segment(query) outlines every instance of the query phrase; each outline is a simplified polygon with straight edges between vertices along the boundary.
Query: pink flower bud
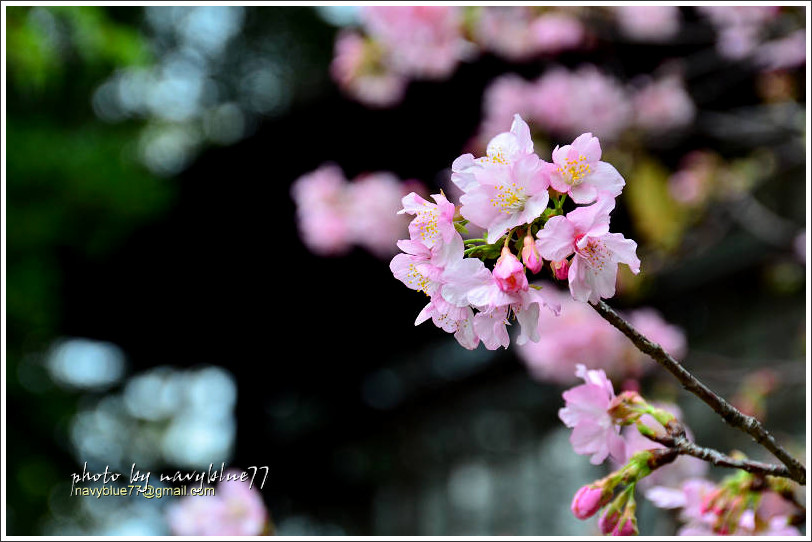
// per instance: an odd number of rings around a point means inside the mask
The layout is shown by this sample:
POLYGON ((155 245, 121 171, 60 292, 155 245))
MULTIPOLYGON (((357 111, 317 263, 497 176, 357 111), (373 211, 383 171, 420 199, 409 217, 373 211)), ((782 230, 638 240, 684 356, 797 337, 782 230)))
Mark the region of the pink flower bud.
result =
POLYGON ((522 256, 522 260, 526 267, 534 273, 538 273, 542 269, 543 262, 538 252, 533 236, 528 233, 524 239, 521 256, 522 256))
POLYGON ((611 534, 619 522, 620 516, 619 512, 611 507, 608 507, 599 518, 598 525, 603 534, 611 534))
POLYGON ((553 270, 555 278, 559 280, 567 280, 570 263, 568 260, 565 259, 560 261, 552 261, 551 266, 553 270))
POLYGON ((493 275, 500 290, 511 293, 513 292, 524 291, 528 289, 528 281, 526 276, 524 267, 517 258, 507 247, 503 247, 500 258, 497 261, 493 271, 493 275))
POLYGON ((609 534, 613 536, 632 536, 637 534, 637 529, 633 519, 624 517, 617 523, 609 534))
POLYGON ((571 504, 571 509, 574 515, 579 519, 586 519, 594 515, 601 507, 604 503, 602 497, 603 492, 602 488, 591 485, 581 487, 576 493, 571 504))

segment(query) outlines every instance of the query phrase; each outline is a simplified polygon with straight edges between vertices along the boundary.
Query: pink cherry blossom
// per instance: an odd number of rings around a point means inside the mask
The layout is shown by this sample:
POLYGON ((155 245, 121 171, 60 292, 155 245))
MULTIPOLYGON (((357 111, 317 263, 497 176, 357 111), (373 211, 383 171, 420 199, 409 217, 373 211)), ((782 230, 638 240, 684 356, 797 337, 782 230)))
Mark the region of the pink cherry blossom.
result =
POLYGON ((453 333, 460 345, 469 350, 475 349, 481 341, 474 328, 474 313, 470 306, 458 307, 449 303, 441 295, 435 295, 417 317, 414 325, 418 325, 430 318, 436 326, 449 333, 453 333))
POLYGON ((516 114, 510 131, 499 134, 489 142, 486 156, 475 159, 470 155, 463 155, 454 161, 452 179, 465 192, 461 197, 461 215, 473 223, 487 230, 487 243, 494 243, 511 228, 532 222, 547 208, 549 179, 546 173, 545 163, 533 152, 533 144, 527 124, 516 114))
POLYGON ((545 259, 559 261, 574 253, 568 273, 569 286, 573 297, 579 301, 596 303, 602 298, 614 296, 618 263, 626 263, 636 275, 639 271, 640 262, 636 255, 637 244, 616 233, 609 233, 609 214, 614 208, 614 199, 602 197, 591 206, 577 208, 566 215, 552 217, 537 235, 537 245, 539 252, 545 259))
POLYGON ((612 165, 600 160, 602 152, 598 138, 593 137, 591 133, 585 133, 574 140, 572 144, 554 148, 552 156, 554 168, 550 168, 550 185, 559 192, 569 194, 576 203, 591 203, 602 193, 614 198, 620 194, 625 183, 622 177, 612 165))
POLYGON ((450 203, 444 194, 435 194, 431 196, 437 203, 431 203, 415 193, 410 193, 402 199, 403 209, 398 214, 408 213, 416 216, 409 225, 409 231, 412 239, 419 239, 426 247, 431 248, 440 243, 447 244, 451 242, 456 233, 453 223, 453 219, 456 209, 454 204, 450 203))
POLYGON ((582 378, 585 383, 564 392, 565 407, 559 410, 559 417, 566 426, 573 429, 570 440, 576 453, 583 455, 591 455, 590 462, 597 465, 601 463, 610 455, 616 459, 625 457, 625 443, 619 433, 619 428, 607 410, 615 396, 612 385, 602 370, 587 370, 585 366, 579 364, 576 369, 576 376, 582 378))
MULTIPOLYGON (((257 536, 262 534, 268 521, 268 514, 259 490, 255 487, 249 487, 249 481, 229 480, 220 482, 215 489, 215 495, 197 496, 189 496, 169 505, 167 513, 168 522, 174 535, 183 536, 257 536)), ((241 472, 230 470, 225 473, 237 477, 241 472)))
POLYGON ((441 292, 446 301, 457 306, 471 305, 479 310, 474 319, 474 329, 489 350, 509 345, 509 337, 506 327, 509 323, 508 318, 510 312, 520 325, 520 332, 515 342, 520 345, 529 341, 538 341, 540 337, 538 326, 540 306, 544 306, 555 314, 560 308, 555 302, 550 300, 547 294, 537 287, 524 284, 507 292, 481 260, 474 258, 464 258, 454 262, 445 268, 441 277, 443 284, 441 292))
MULTIPOLYGON (((396 245, 404 252, 394 256, 390 263, 390 269, 395 277, 411 289, 425 293, 429 297, 433 296, 438 290, 442 284, 439 279, 443 269, 443 263, 434 258, 434 252, 419 241, 409 240, 399 240, 396 245)), ((460 253, 463 246, 460 242, 460 253)))
POLYGON ((789 517, 794 511, 793 506, 772 491, 762 491, 759 507, 755 509, 750 508, 743 510, 731 533, 727 532, 729 525, 720 524, 720 510, 709 509, 707 503, 719 490, 716 484, 701 478, 692 478, 684 481, 679 488, 656 487, 646 491, 646 496, 655 506, 668 509, 680 509, 679 519, 685 524, 678 530, 678 536, 718 536, 724 534, 747 536, 801 536, 800 530, 789 524, 789 517))

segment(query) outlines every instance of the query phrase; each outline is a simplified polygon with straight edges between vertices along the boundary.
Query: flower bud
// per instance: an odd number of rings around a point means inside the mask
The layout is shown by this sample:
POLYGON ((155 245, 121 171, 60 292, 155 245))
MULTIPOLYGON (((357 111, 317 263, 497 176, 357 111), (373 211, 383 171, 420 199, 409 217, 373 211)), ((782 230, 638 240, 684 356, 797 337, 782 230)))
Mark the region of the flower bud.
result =
POLYGON ((624 491, 604 512, 599 519, 598 525, 602 533, 614 536, 629 536, 638 534, 637 524, 635 515, 636 507, 633 497, 624 491))
POLYGON ((538 273, 542 269, 543 262, 538 252, 533 236, 528 233, 524 239, 521 255, 524 265, 534 273, 538 273))
POLYGON ((634 517, 628 517, 624 514, 609 534, 613 536, 631 536, 639 534, 634 517))
POLYGON ((493 270, 493 276, 500 290, 510 293, 527 290, 529 286, 524 267, 519 261, 515 255, 511 253, 508 247, 504 247, 498 260, 493 270))
POLYGON ((615 420, 619 422, 631 423, 639 419, 642 414, 646 413, 648 406, 645 400, 636 391, 624 391, 615 397, 611 402, 607 410, 610 415, 615 420))
POLYGON ((570 262, 566 259, 559 261, 551 261, 551 265, 554 275, 557 280, 567 280, 570 262))
POLYGON ((598 525, 602 534, 610 534, 615 528, 620 518, 620 513, 615 509, 610 507, 605 510, 598 520, 598 525))
POLYGON ((579 519, 586 519, 592 516, 604 505, 606 500, 603 496, 604 490, 600 487, 593 485, 582 486, 576 493, 571 504, 571 509, 574 515, 579 519))

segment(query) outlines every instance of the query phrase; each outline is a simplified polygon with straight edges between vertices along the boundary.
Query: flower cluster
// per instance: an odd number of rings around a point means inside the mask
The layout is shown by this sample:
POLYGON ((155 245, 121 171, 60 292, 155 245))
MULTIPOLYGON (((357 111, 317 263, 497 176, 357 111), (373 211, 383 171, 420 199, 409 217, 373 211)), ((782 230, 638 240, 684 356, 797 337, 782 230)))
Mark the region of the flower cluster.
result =
MULTIPOLYGON (((417 79, 439 80, 449 78, 459 64, 484 53, 494 54, 510 62, 524 62, 537 57, 553 58, 561 52, 594 48, 598 40, 607 38, 607 29, 614 27, 616 39, 640 42, 666 43, 675 40, 686 23, 678 6, 628 6, 615 7, 463 6, 366 6, 360 9, 361 28, 341 31, 337 37, 331 71, 333 78, 347 95, 370 107, 390 107, 401 101, 410 80, 417 79)), ((729 60, 752 58, 761 70, 773 70, 800 66, 806 61, 805 30, 801 28, 789 33, 778 23, 781 6, 696 6, 695 11, 715 28, 719 55, 729 60), (781 37, 766 42, 779 29, 781 37)), ((611 85, 600 87, 605 82, 593 77, 585 80, 590 86, 572 84, 568 97, 583 93, 596 103, 592 112, 584 115, 606 117, 602 122, 617 129, 620 124, 630 122, 631 111, 608 106, 621 103, 611 85)), ((663 88, 661 93, 664 99, 672 95, 677 103, 683 101, 681 88, 663 88)), ((615 136, 593 124, 590 129, 607 139, 615 136)), ((565 104, 554 103, 552 110, 569 109, 565 104)), ((559 79, 554 87, 562 87, 559 79)))
POLYGON ((739 471, 717 484, 703 478, 688 478, 677 488, 654 487, 645 496, 659 508, 679 510, 679 519, 683 524, 677 532, 678 536, 709 536, 732 535, 755 536, 798 536, 802 534, 795 525, 799 518, 800 509, 793 501, 790 489, 777 479, 765 483, 759 478, 744 471, 739 471))
POLYGON ((493 136, 509 118, 510 111, 518 111, 526 117, 530 125, 549 135, 559 137, 572 137, 589 129, 605 140, 616 140, 627 129, 636 128, 647 134, 657 135, 681 129, 694 120, 695 106, 682 78, 677 72, 655 78, 637 78, 625 86, 621 81, 588 63, 574 70, 557 67, 547 70, 535 80, 528 81, 512 73, 498 77, 486 89, 483 100, 483 117, 479 138, 484 141, 493 136))
POLYGON ((347 181, 341 169, 333 164, 326 164, 298 178, 292 185, 291 194, 297 208, 297 218, 300 235, 305 245, 314 253, 324 256, 335 256, 345 254, 355 245, 362 246, 378 257, 387 258, 396 252, 395 242, 405 233, 408 221, 397 214, 403 195, 414 190, 423 192, 422 184, 413 180, 402 182, 389 172, 378 172, 359 176, 351 182, 347 181))
POLYGON ((395 6, 363 6, 360 11, 362 32, 351 30, 341 32, 337 38, 331 70, 333 78, 345 93, 370 107, 386 107, 394 105, 402 99, 409 79, 439 80, 450 77, 460 62, 472 59, 481 51, 492 52, 511 60, 525 60, 537 54, 552 54, 579 47, 585 39, 585 29, 575 13, 564 9, 553 10, 524 7, 395 6))
POLYGON ((577 365, 576 374, 585 383, 563 392, 565 407, 559 410, 559 417, 572 431, 570 440, 576 453, 591 456, 590 463, 599 464, 609 457, 617 469, 607 476, 579 489, 574 496, 571 507, 573 514, 580 519, 590 518, 603 509, 597 525, 604 534, 621 535, 637 534, 635 488, 642 488, 647 499, 660 508, 681 509, 680 519, 685 523, 678 535, 800 535, 794 526, 799 510, 793 499, 792 488, 787 480, 779 478, 763 478, 742 470, 730 476, 717 485, 703 478, 707 470, 707 463, 690 456, 678 456, 676 451, 659 444, 656 438, 671 434, 672 423, 678 423, 679 431, 690 439, 690 433, 679 420, 680 412, 675 405, 656 406, 648 403, 636 392, 624 392, 616 396, 612 384, 601 370, 588 370, 582 365, 577 365))
POLYGON ((167 512, 168 523, 173 534, 179 536, 258 536, 271 530, 268 513, 260 492, 256 487, 251 487, 250 481, 241 481, 239 471, 229 470, 227 480, 219 482, 212 495, 187 496, 169 505, 167 512))
POLYGON ((430 301, 417 320, 417 324, 430 318, 439 327, 453 334, 464 347, 473 349, 481 342, 490 350, 510 344, 506 326, 512 316, 522 326, 516 344, 540 340, 539 318, 542 306, 557 314, 560 308, 544 287, 529 283, 526 272, 537 273, 543 268, 543 259, 550 260, 557 277, 568 281, 572 297, 583 302, 614 296, 618 263, 626 263, 634 273, 640 272, 635 242, 609 231, 610 212, 625 183, 615 168, 602 160, 599 140, 588 133, 553 151, 551 163, 537 157, 527 124, 516 113, 510 131, 499 134, 488 143, 486 156, 461 155, 452 163, 452 181, 462 192, 459 209, 442 194, 433 195, 433 203, 413 194, 404 197, 402 213, 415 216, 409 227, 410 239, 398 242, 403 253, 396 256, 389 265, 394 275, 406 285, 429 296, 430 301), (484 238, 463 240, 459 232, 469 223, 484 230, 484 238), (562 207, 568 197, 582 205, 565 214, 562 207), (495 258, 492 269, 484 263, 495 258))

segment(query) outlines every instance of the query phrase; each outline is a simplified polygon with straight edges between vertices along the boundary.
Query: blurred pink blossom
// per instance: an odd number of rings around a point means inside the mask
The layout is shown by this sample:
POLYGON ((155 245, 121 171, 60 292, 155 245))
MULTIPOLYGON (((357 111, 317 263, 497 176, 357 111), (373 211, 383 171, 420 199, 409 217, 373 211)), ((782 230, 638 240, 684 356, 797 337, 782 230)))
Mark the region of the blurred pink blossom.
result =
POLYGON ((717 50, 723 57, 733 60, 739 60, 753 53, 758 45, 762 40, 765 26, 778 15, 781 6, 724 6, 720 5, 708 6, 700 5, 695 8, 702 15, 708 18, 718 31, 717 50))
MULTIPOLYGON (((250 479, 243 482, 236 480, 221 481, 216 487, 214 495, 196 496, 188 496, 170 504, 167 510, 167 517, 171 531, 177 536, 258 536, 264 532, 269 518, 261 495, 257 487, 249 487, 250 479)), ((237 476, 243 473, 233 470, 227 470, 226 475, 237 476)))
POLYGON ((464 52, 466 44, 462 37, 461 17, 460 8, 453 6, 364 6, 360 12, 368 34, 385 48, 386 62, 394 72, 411 77, 436 79, 448 77, 456 67, 464 52))
POLYGON ((538 17, 531 23, 530 30, 534 44, 535 52, 553 54, 577 48, 582 44, 586 33, 584 26, 578 18, 562 12, 549 12, 538 17))
MULTIPOLYGON (((553 285, 546 284, 545 289, 549 298, 561 306, 560 317, 542 311, 539 320, 539 342, 528 343, 517 348, 517 354, 527 366, 532 376, 541 381, 569 385, 575 381, 573 374, 577 364, 581 363, 591 369, 602 369, 611 377, 617 379, 638 379, 654 366, 650 359, 635 348, 628 338, 606 322, 589 305, 574 300, 568 293, 557 290, 553 285)), ((649 308, 641 308, 627 314, 630 323, 653 341, 660 344, 671 354, 679 358, 685 353, 686 345, 684 334, 679 328, 664 321, 658 312, 649 308)))
POLYGON ((304 244, 314 253, 323 256, 339 256, 347 253, 353 245, 361 246, 380 258, 388 258, 397 252, 396 241, 404 236, 410 219, 398 213, 403 196, 410 191, 424 191, 422 184, 417 181, 401 181, 389 172, 378 172, 361 175, 351 182, 347 181, 339 166, 327 163, 319 168, 298 178, 291 187, 291 194, 296 206, 297 219, 300 235, 304 244))
POLYGON ((685 88, 683 79, 675 75, 671 75, 652 81, 647 81, 633 94, 632 101, 636 125, 648 132, 658 134, 665 133, 685 127, 693 121, 696 113, 696 106, 685 88))
POLYGON ((490 6, 482 9, 474 31, 476 42, 484 49, 512 61, 521 61, 526 60, 536 54, 536 46, 534 33, 531 28, 533 17, 531 8, 523 6, 496 7, 490 6))
POLYGON ((789 69, 805 65, 807 52, 806 29, 800 29, 787 36, 760 45, 755 54, 755 62, 765 70, 770 70, 789 69))
POLYGON ((291 187, 291 194, 296 206, 296 212, 299 232, 303 242, 314 253, 325 256, 345 254, 352 247, 352 234, 350 225, 346 218, 350 206, 345 193, 347 182, 340 168, 332 164, 326 164, 298 178, 291 187))
POLYGON ((412 189, 411 185, 407 185, 389 172, 377 172, 359 176, 347 186, 346 198, 350 203, 346 218, 354 242, 381 258, 389 258, 397 252, 396 241, 402 237, 410 220, 397 212, 401 207, 401 199, 412 189))
POLYGON ((715 160, 712 154, 706 151, 696 150, 689 153, 682 159, 678 170, 668 179, 668 187, 670 195, 677 201, 684 204, 695 205, 702 203, 710 193, 715 166, 715 160))
POLYGON ((485 143, 493 137, 502 132, 506 126, 512 122, 514 115, 518 114, 524 118, 530 118, 529 101, 531 84, 515 74, 507 74, 493 79, 484 92, 482 113, 483 117, 480 137, 485 143))
POLYGON ((573 429, 570 439, 575 452, 581 455, 591 455, 590 462, 596 465, 601 463, 610 455, 615 459, 625 457, 625 444, 619 433, 619 428, 607 410, 615 395, 612 385, 602 370, 587 370, 584 365, 578 364, 576 368, 576 376, 583 379, 585 383, 563 392, 565 407, 559 410, 559 417, 566 426, 573 429))
POLYGON ((370 107, 389 107, 398 103, 403 99, 408 81, 404 77, 389 70, 382 63, 379 49, 369 41, 355 32, 343 31, 336 38, 334 56, 330 68, 330 73, 341 89, 351 97, 370 107))
POLYGON ((794 240, 794 248, 797 259, 801 262, 805 264, 806 262, 806 235, 805 230, 797 234, 794 240))
POLYGON ((612 8, 615 14, 616 20, 622 33, 633 40, 655 42, 667 41, 676 36, 679 31, 681 17, 679 7, 663 5, 655 6, 644 6, 629 5, 625 6, 616 6, 612 8))
POLYGON ((627 92, 617 79, 605 74, 593 65, 584 65, 573 71, 557 68, 550 69, 534 82, 530 91, 530 119, 538 128, 555 136, 566 138, 573 137, 585 132, 591 132, 600 139, 615 140, 632 120, 632 108, 627 92))

